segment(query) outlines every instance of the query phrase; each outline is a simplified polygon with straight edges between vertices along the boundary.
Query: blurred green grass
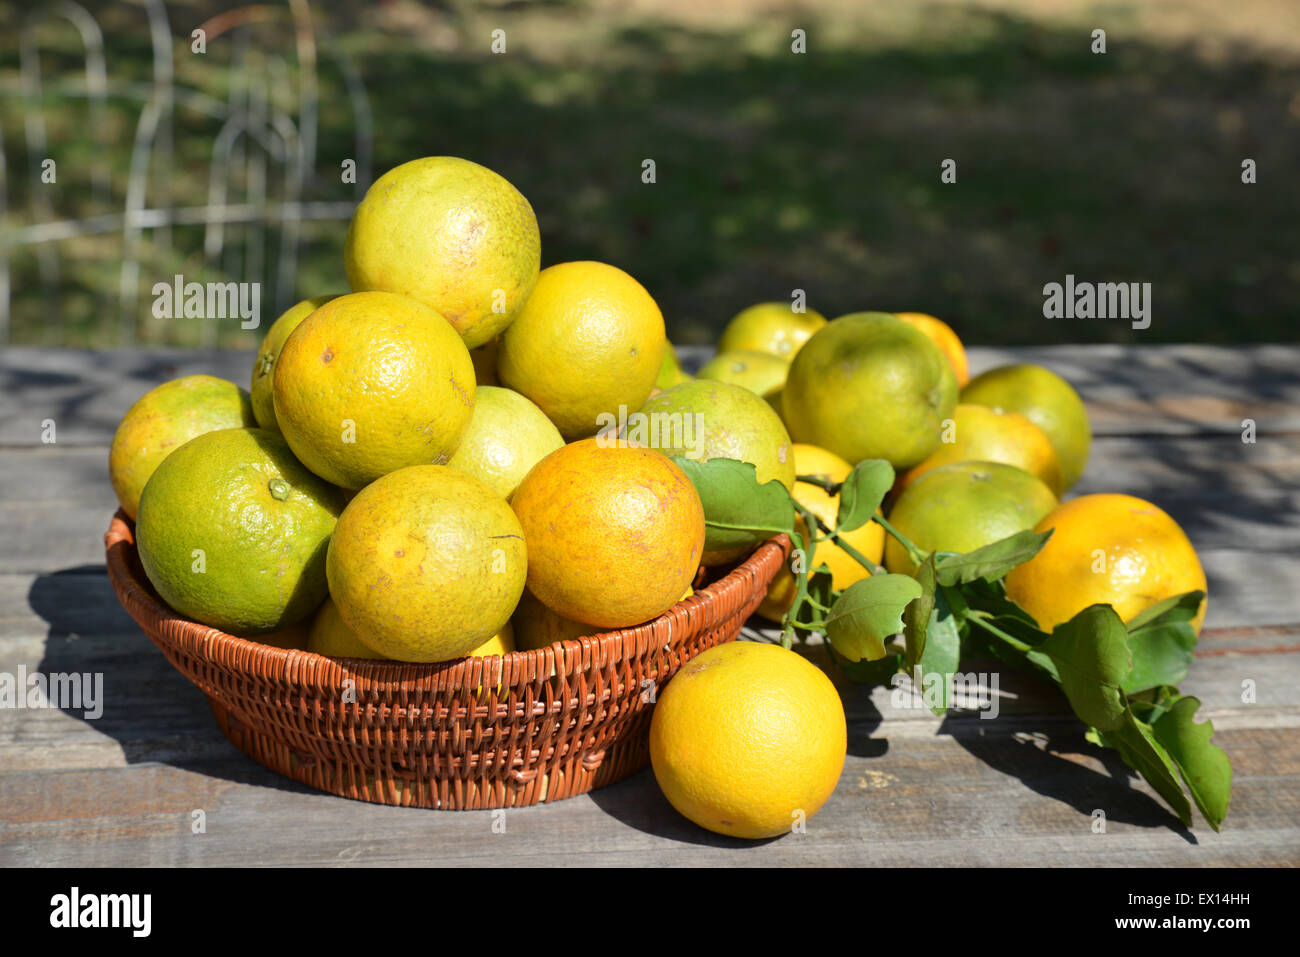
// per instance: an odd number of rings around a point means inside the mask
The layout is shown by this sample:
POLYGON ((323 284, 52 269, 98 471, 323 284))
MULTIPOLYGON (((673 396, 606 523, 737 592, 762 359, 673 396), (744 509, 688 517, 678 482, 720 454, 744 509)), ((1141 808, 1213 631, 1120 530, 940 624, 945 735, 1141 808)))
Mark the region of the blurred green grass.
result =
MULTIPOLYGON (((586 257, 612 262, 638 277, 660 302, 675 342, 708 342, 741 307, 804 288, 810 306, 830 315, 862 309, 925 311, 946 318, 967 342, 994 344, 1116 341, 1291 342, 1300 283, 1300 193, 1293 182, 1300 145, 1300 66, 1294 57, 1235 41, 1211 58, 1189 41, 1142 33, 1134 5, 1092 6, 1072 20, 1041 17, 1032 3, 991 8, 882 4, 864 20, 840 5, 712 21, 686 17, 569 2, 494 6, 383 4, 363 17, 346 4, 312 6, 318 29, 348 52, 363 76, 374 112, 374 175, 417 155, 463 155, 500 171, 532 200, 543 231, 543 265, 586 257), (1045 320, 1041 287, 1068 274, 1081 280, 1152 282, 1153 324, 1140 333, 1121 320, 1045 320), (1089 53, 1089 22, 1107 25, 1110 53, 1089 53), (789 52, 792 27, 808 31, 809 54, 789 52), (1259 163, 1258 185, 1239 182, 1245 156, 1259 163), (507 54, 490 53, 490 30, 506 29, 507 54), (940 162, 957 160, 957 184, 940 183, 940 162), (657 183, 640 182, 645 158, 656 160, 657 183)), ((13 342, 114 345, 120 238, 110 235, 60 243, 62 279, 53 307, 40 288, 33 249, 13 250, 13 342)), ((93 159, 107 155, 119 210, 139 100, 115 95, 109 106, 107 154, 88 136, 85 104, 48 89, 42 101, 61 180, 51 202, 61 218, 98 213, 88 190, 93 159)), ((233 254, 218 269, 204 270, 201 227, 176 227, 166 256, 146 237, 138 342, 195 344, 196 323, 147 318, 149 285, 179 272, 189 279, 252 278, 233 254)), ((21 15, 5 7, 0 17, 0 67, 11 225, 32 221, 13 26, 21 15)), ((350 200, 354 188, 338 182, 338 163, 355 153, 342 76, 327 65, 320 75, 322 109, 314 199, 350 200)), ((204 57, 190 55, 184 37, 223 4, 171 4, 178 80, 220 98, 231 86, 228 38, 218 38, 204 57)), ((110 84, 148 81, 151 54, 139 8, 120 3, 91 6, 106 31, 110 84)), ((208 160, 218 121, 179 109, 173 195, 184 205, 206 201, 208 160)), ((343 289, 343 221, 305 227, 297 290, 300 297, 343 289)), ((81 68, 72 31, 46 28, 45 75, 73 74, 81 68)), ((287 16, 253 33, 270 48, 287 42, 287 16)), ((219 343, 251 347, 257 336, 223 323, 219 343)))

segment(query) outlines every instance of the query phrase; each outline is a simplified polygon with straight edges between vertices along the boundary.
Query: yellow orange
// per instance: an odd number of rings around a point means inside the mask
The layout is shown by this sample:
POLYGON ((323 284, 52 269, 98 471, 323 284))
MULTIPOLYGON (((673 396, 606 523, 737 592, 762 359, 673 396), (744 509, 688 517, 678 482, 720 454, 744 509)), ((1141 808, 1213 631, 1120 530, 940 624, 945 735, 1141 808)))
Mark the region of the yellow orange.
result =
MULTIPOLYGON (((1033 616, 1043 629, 1050 630, 1094 603, 1111 604, 1126 622, 1154 603, 1184 592, 1207 589, 1206 576, 1193 546, 1181 527, 1162 509, 1138 497, 1123 494, 1101 493, 1085 495, 1062 504, 1037 523, 1038 530, 1054 529, 1051 538, 1035 558, 1013 569, 1006 577, 1007 594, 1033 616)), ((1204 602, 1192 623, 1198 633, 1204 620, 1206 606, 1204 602)))
POLYGON ((944 423, 939 446, 929 457, 899 476, 896 489, 900 491, 921 475, 937 466, 966 461, 990 461, 1015 466, 1039 478, 1059 497, 1063 491, 1060 465, 1054 448, 1046 433, 1025 416, 1012 412, 1004 412, 984 406, 959 403, 949 421, 944 423))

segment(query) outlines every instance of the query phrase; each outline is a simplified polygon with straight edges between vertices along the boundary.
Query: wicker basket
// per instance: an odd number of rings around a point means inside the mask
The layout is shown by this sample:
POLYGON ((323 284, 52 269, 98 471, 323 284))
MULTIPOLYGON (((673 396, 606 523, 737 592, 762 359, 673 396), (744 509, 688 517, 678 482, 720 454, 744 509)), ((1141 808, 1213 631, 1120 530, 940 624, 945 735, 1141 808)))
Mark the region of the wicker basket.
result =
POLYGON ((130 521, 119 511, 105 536, 108 575, 119 600, 168 660, 206 695, 222 732, 242 751, 270 769, 332 794, 384 804, 455 809, 514 807, 558 800, 618 781, 648 764, 648 730, 654 694, 681 666, 703 650, 734 639, 760 602, 791 546, 785 535, 768 540, 741 564, 649 623, 531 651, 427 665, 331 658, 300 650, 286 650, 231 636, 178 615, 160 600, 140 568, 130 521))

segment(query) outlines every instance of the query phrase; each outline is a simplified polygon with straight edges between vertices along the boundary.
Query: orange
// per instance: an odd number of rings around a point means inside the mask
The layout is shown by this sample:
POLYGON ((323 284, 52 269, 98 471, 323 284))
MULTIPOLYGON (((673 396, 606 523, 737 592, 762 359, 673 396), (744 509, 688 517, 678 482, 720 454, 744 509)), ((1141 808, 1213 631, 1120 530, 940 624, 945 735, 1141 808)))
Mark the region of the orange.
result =
POLYGON ((531 468, 548 454, 565 445, 559 432, 539 408, 519 393, 500 387, 482 386, 478 388, 473 417, 448 465, 481 479, 498 494, 508 499, 531 468))
POLYGON ((767 396, 780 389, 784 384, 789 367, 789 361, 768 353, 753 351, 738 350, 719 353, 698 370, 697 377, 703 379, 713 379, 739 385, 761 396, 767 396))
POLYGON ((957 384, 952 368, 939 348, 920 331, 889 313, 855 313, 835 319, 816 333, 794 357, 781 398, 783 417, 795 441, 824 447, 852 463, 874 458, 887 459, 897 469, 909 468, 929 456, 939 445, 942 422, 951 416, 957 401, 957 384))
POLYGON ((765 302, 748 307, 732 318, 724 329, 718 344, 718 352, 748 350, 764 352, 790 361, 807 340, 827 323, 825 317, 814 310, 795 312, 791 302, 765 302))
POLYGON ((479 480, 446 466, 423 465, 403 468, 382 477, 363 488, 344 509, 329 545, 327 566, 329 589, 341 618, 360 640, 384 657, 413 662, 436 662, 466 656, 503 628, 519 600, 527 571, 527 554, 521 527, 506 501, 479 480))
MULTIPOLYGON (((361 641, 343 621, 333 600, 327 597, 313 620, 304 646, 307 651, 326 656, 368 659, 385 659, 380 654, 361 641)), ((503 628, 480 646, 469 653, 467 657, 482 657, 492 655, 503 655, 515 651, 511 626, 508 622, 503 628)))
POLYGON ((386 292, 369 292, 340 296, 317 309, 288 337, 274 366, 275 411, 280 428, 295 454, 315 473, 344 488, 357 489, 383 475, 408 465, 447 463, 471 420, 476 390, 473 362, 460 338, 435 311, 408 297, 386 292))
MULTIPOLYGON (((912 482, 896 500, 888 516, 891 524, 923 553, 936 551, 964 553, 1033 527, 1057 505, 1057 499, 1043 481, 1016 467, 992 462, 964 462, 935 467, 912 482)), ((884 552, 884 564, 891 573, 913 574, 917 568, 897 540, 888 535, 884 552)))
POLYGON ((604 263, 585 261, 558 264, 543 271, 518 317, 501 338, 498 359, 498 376, 502 384, 530 398, 555 424, 567 441, 594 435, 604 414, 618 415, 620 407, 635 411, 648 397, 661 370, 666 341, 663 317, 656 302, 639 282, 622 270, 604 263))
POLYGON ((269 329, 258 349, 252 374, 250 393, 257 427, 280 433, 274 410, 273 397, 273 380, 274 364, 284 343, 292 332, 317 308, 335 297, 326 296, 301 301, 282 314, 269 329))
POLYGON ((548 647, 553 644, 599 633, 605 629, 569 619, 552 611, 526 588, 511 620, 515 633, 518 650, 534 650, 548 647))
POLYGON ((516 317, 537 281, 540 262, 540 236, 534 211, 523 195, 508 181, 490 169, 459 157, 424 157, 396 166, 373 183, 357 208, 347 232, 343 262, 353 291, 381 291, 404 294, 421 302, 449 321, 470 349, 484 344, 505 329, 516 317))
POLYGON ((528 589, 544 604, 563 617, 608 629, 630 626, 654 618, 676 603, 696 575, 704 542, 704 513, 697 491, 681 469, 656 450, 605 443, 604 439, 592 438, 572 443, 543 458, 528 474, 511 499, 528 545, 528 589))
POLYGON ((898 312, 897 317, 909 323, 929 337, 943 352, 952 366, 959 387, 965 386, 970 380, 968 360, 964 346, 960 339, 948 324, 933 316, 924 313, 898 312))
POLYGON ((999 367, 985 372, 973 379, 961 392, 960 402, 977 404, 1024 415, 1041 428, 1048 437, 1057 453, 1062 475, 1062 487, 1067 490, 1075 484, 1084 471, 1091 443, 1091 431, 1086 409, 1077 392, 1060 376, 1044 367, 1030 364, 1019 364, 999 367))
POLYGON ((655 777, 666 798, 680 813, 703 828, 729 836, 751 839, 771 838, 790 832, 816 814, 833 793, 843 768, 847 745, 846 719, 838 692, 824 673, 801 656, 778 645, 736 641, 708 649, 683 666, 660 693, 650 722, 650 757, 655 777))
POLYGON ((192 375, 169 381, 148 391, 130 407, 115 431, 109 457, 110 480, 120 505, 129 518, 136 519, 141 494, 151 475, 167 456, 194 437, 214 430, 255 426, 256 422, 248 393, 229 381, 206 375, 192 375))
MULTIPOLYGON (((1111 604, 1124 622, 1130 620, 1151 605, 1174 595, 1207 588, 1206 576, 1191 542, 1177 523, 1159 507, 1138 497, 1122 494, 1088 494, 1060 505, 1037 524, 1038 530, 1054 529, 1052 536, 1036 557, 1012 570, 1006 577, 1007 594, 1030 613, 1044 630, 1050 630, 1094 603, 1111 604)), ((1198 634, 1206 613, 1205 601, 1191 624, 1198 634)))
MULTIPOLYGON (((795 444, 793 450, 797 475, 816 476, 831 482, 843 482, 853 467, 835 454, 811 445, 795 444)), ((833 589, 841 590, 869 575, 869 571, 834 542, 820 542, 811 561, 814 567, 824 564, 831 570, 833 589)), ((796 593, 796 579, 787 564, 778 572, 757 614, 779 623, 792 604, 796 593)), ((818 486, 797 480, 792 495, 800 504, 809 509, 831 529, 835 528, 839 503, 839 495, 830 495, 818 486)), ((883 554, 885 534, 883 527, 874 521, 842 535, 848 544, 869 560, 879 564, 883 554)), ((806 535, 807 530, 801 517, 798 521, 800 531, 806 535)))
POLYGON ((153 587, 172 608, 200 622, 239 635, 267 634, 310 616, 326 595, 325 553, 343 504, 341 492, 302 467, 281 437, 265 430, 240 428, 207 432, 187 442, 165 459, 151 477, 141 497, 136 533, 140 561, 153 587))
MULTIPOLYGON (((635 422, 629 421, 628 437, 634 441, 643 441, 670 456, 679 456, 702 462, 715 458, 731 459, 754 464, 758 484, 776 480, 788 490, 794 487, 795 471, 792 443, 779 417, 763 399, 741 386, 709 379, 694 379, 650 398, 641 408, 635 422)), ((763 536, 709 528, 702 562, 711 566, 734 561, 759 544, 763 536)))
POLYGON ((1041 479, 1058 498, 1063 491, 1060 467, 1054 447, 1045 433, 1026 416, 972 404, 958 404, 949 422, 944 423, 940 444, 934 453, 899 477, 896 489, 900 491, 922 474, 937 466, 966 461, 990 461, 1015 466, 1041 479))

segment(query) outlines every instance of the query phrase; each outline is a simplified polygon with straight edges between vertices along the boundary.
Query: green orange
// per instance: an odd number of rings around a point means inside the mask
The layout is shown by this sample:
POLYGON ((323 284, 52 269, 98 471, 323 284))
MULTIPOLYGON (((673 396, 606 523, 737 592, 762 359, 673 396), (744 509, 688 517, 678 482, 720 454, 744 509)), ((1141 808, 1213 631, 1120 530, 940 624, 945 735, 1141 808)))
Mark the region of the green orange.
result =
POLYGON ((930 455, 940 443, 942 423, 951 416, 957 402, 956 378, 946 356, 925 334, 890 313, 855 313, 833 320, 815 334, 794 357, 781 398, 783 417, 794 440, 828 449, 851 463, 873 458, 888 459, 897 470, 911 467, 930 455))
POLYGON ((767 396, 781 389, 784 384, 789 368, 789 361, 767 352, 738 350, 721 352, 699 369, 697 377, 703 379, 712 379, 739 385, 761 396, 767 396))
POLYGON ((225 429, 200 435, 172 453, 154 472, 141 498, 136 534, 141 563, 151 583, 172 608, 198 621, 240 635, 269 633, 306 618, 326 596, 325 553, 343 503, 341 492, 301 466, 281 437, 261 429, 225 429))
MULTIPOLYGON (((1013 466, 988 462, 965 462, 935 467, 912 482, 896 500, 888 516, 890 523, 923 553, 932 552, 967 552, 1033 527, 1058 504, 1055 495, 1041 480, 1013 466)), ((891 573, 913 574, 917 567, 894 536, 887 536, 883 563, 891 573)))

